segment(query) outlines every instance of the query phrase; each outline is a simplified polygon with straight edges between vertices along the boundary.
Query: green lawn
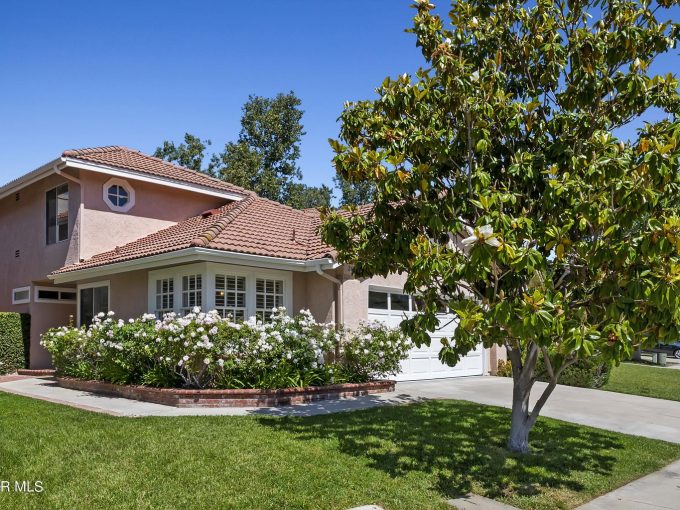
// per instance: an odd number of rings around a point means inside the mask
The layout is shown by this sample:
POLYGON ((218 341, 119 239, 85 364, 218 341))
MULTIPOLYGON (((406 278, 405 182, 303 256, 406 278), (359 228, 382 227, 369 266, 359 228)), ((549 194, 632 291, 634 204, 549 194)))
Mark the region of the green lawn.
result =
POLYGON ((570 508, 653 470, 657 470, 680 456, 680 446, 541 418, 531 438, 535 453, 522 459, 507 453, 503 447, 509 419, 508 410, 457 401, 439 401, 306 418, 244 417, 116 418, 0 392, 0 480, 43 480, 45 492, 33 495, 0 492, 0 509, 182 508, 203 509, 345 509, 362 504, 377 503, 388 509, 446 509, 444 500, 472 490, 526 509, 570 508))
POLYGON ((642 364, 624 363, 614 368, 609 381, 602 389, 610 391, 638 395, 670 400, 680 401, 680 370, 650 366, 642 364))

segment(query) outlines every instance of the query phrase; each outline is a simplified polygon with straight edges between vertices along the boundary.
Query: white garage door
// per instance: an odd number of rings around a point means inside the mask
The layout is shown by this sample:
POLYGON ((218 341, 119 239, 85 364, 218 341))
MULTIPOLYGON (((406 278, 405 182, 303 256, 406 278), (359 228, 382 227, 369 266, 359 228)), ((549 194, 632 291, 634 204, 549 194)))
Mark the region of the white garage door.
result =
MULTIPOLYGON (((402 362, 402 372, 395 377, 397 381, 419 380, 456 377, 461 376, 482 375, 484 370, 483 349, 481 344, 466 356, 456 365, 451 367, 439 361, 438 356, 441 349, 441 338, 451 338, 456 327, 451 314, 440 314, 440 325, 441 329, 431 334, 431 345, 412 349, 408 358, 402 362)), ((379 290, 369 290, 369 302, 368 319, 383 322, 393 327, 399 327, 400 322, 406 317, 412 316, 414 308, 412 298, 397 291, 379 290)))

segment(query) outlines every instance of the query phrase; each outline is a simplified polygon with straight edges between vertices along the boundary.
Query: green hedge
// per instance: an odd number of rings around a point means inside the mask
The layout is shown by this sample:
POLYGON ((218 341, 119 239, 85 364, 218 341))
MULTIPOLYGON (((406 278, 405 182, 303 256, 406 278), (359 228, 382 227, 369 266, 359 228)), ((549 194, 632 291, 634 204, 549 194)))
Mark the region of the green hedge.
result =
POLYGON ((27 368, 29 364, 30 330, 30 315, 10 312, 0 312, 0 375, 14 372, 19 368, 27 368))

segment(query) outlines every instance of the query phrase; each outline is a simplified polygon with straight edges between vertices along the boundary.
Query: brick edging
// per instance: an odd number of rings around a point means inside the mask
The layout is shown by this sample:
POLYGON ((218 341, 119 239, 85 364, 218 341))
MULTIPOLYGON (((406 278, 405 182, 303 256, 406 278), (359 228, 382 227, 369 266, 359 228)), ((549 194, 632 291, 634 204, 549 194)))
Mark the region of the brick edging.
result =
POLYGON ((251 389, 191 389, 159 388, 131 385, 117 385, 102 381, 86 380, 60 376, 55 378, 59 386, 66 388, 133 399, 177 407, 268 407, 303 403, 334 398, 342 398, 394 391, 396 381, 388 380, 381 380, 364 383, 351 383, 302 388, 288 388, 271 390, 251 389))
POLYGON ((17 372, 18 375, 31 376, 50 376, 55 375, 55 369, 18 369, 17 372))

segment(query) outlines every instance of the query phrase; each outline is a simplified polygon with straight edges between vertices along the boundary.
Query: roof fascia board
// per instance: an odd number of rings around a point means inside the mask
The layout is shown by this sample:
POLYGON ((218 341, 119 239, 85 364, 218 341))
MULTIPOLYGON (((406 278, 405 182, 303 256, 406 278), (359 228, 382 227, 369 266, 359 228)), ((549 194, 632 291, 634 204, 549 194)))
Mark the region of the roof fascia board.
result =
POLYGON ((57 158, 42 166, 1 187, 0 188, 0 200, 38 181, 50 175, 56 171, 58 167, 61 167, 61 158, 57 158))
POLYGON ((270 269, 275 269, 302 272, 313 272, 318 266, 322 269, 334 269, 340 265, 328 258, 305 261, 222 251, 204 248, 193 247, 171 252, 102 266, 71 271, 47 276, 57 284, 66 283, 136 270, 151 269, 171 264, 179 265, 201 261, 225 263, 270 269))
POLYGON ((132 170, 127 170, 100 164, 86 162, 76 159, 67 157, 63 157, 59 159, 67 165, 67 166, 84 170, 96 172, 134 180, 159 184, 174 188, 227 199, 234 201, 238 201, 243 200, 244 196, 224 191, 220 191, 216 189, 212 189, 202 186, 183 183, 170 179, 138 173, 132 170))

